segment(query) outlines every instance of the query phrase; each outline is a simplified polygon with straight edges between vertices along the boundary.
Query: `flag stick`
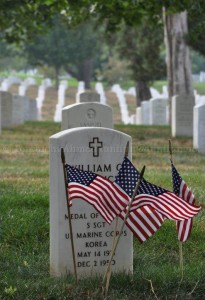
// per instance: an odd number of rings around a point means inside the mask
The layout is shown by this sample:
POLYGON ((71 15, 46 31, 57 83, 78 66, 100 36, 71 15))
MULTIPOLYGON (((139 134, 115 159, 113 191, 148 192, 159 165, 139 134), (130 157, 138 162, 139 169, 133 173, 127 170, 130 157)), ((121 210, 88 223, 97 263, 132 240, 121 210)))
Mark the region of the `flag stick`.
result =
MULTIPOLYGON (((107 272, 106 280, 105 293, 105 297, 107 297, 108 290, 109 288, 109 284, 112 271, 112 265, 110 264, 109 270, 107 272)), ((116 234, 118 222, 118 215, 115 220, 114 233, 112 244, 112 248, 111 253, 112 253, 115 246, 116 236, 117 238, 116 234)), ((125 151, 124 157, 128 157, 129 151, 129 141, 128 141, 126 146, 125 151)))
POLYGON ((172 144, 170 139, 169 141, 169 147, 170 159, 172 162, 172 144))
POLYGON ((128 140, 126 147, 124 157, 128 157, 129 151, 129 142, 128 140))
MULTIPOLYGON (((105 299, 107 296, 109 287, 110 279, 112 271, 112 266, 110 263, 110 266, 107 272, 106 280, 105 293, 105 299)), ((115 246, 116 239, 117 235, 116 234, 118 222, 118 216, 117 216, 115 221, 114 234, 113 240, 112 243, 112 248, 111 253, 112 253, 115 246)))
POLYGON ((179 250, 180 264, 181 277, 182 276, 181 278, 183 278, 183 268, 184 270, 183 265, 183 245, 182 241, 179 241, 179 250))
POLYGON ((105 284, 105 280, 106 280, 109 269, 113 258, 115 254, 116 249, 120 239, 121 235, 123 231, 124 226, 129 215, 132 204, 139 187, 145 171, 145 165, 141 170, 139 178, 136 184, 134 191, 132 195, 131 200, 129 203, 129 205, 122 225, 117 239, 114 248, 112 250, 111 256, 103 279, 102 286, 105 284))
POLYGON ((68 217, 70 233, 71 244, 72 254, 73 261, 74 271, 76 282, 76 283, 78 282, 77 271, 76 265, 75 252, 74 245, 73 234, 71 218, 70 208, 68 200, 68 196, 67 181, 67 177, 65 167, 65 156, 63 148, 61 148, 61 159, 63 167, 64 179, 65 190, 66 196, 67 209, 68 213, 68 217))
MULTIPOLYGON (((182 241, 179 241, 179 261, 180 269, 182 276, 183 279, 183 245, 182 241)), ((169 150, 171 163, 173 161, 173 157, 172 146, 171 140, 169 140, 169 150)))

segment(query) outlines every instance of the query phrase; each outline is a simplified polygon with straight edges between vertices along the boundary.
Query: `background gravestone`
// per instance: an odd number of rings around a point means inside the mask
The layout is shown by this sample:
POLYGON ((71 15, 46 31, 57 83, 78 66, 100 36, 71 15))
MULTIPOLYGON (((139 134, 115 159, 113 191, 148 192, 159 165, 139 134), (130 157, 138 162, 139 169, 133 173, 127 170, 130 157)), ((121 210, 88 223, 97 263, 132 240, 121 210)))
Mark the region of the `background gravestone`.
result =
POLYGON ((137 125, 141 125, 142 123, 142 108, 141 107, 137 107, 136 110, 136 123, 137 125))
POLYGON ((27 121, 37 121, 38 119, 38 114, 37 103, 36 99, 32 99, 26 96, 24 96, 24 120, 27 121))
POLYGON ((154 98, 150 100, 150 125, 166 125, 167 123, 167 99, 161 98, 154 98))
MULTIPOLYGON (((131 137, 118 131, 104 128, 84 128, 67 129, 50 137, 50 270, 52 275, 59 276, 74 272, 73 269, 67 212, 63 174, 60 150, 62 146, 65 150, 66 162, 80 169, 92 171, 101 175, 105 176, 114 181, 124 157, 125 150, 128 140, 131 148, 131 137)), ((84 201, 79 199, 74 199, 71 209, 74 239, 77 264, 77 272, 79 277, 88 276, 104 275, 111 251, 114 226, 114 220, 110 226, 104 220, 95 209, 84 201)), ((117 250, 112 263, 114 272, 132 272, 133 266, 133 257, 132 234, 129 229, 125 227, 117 250)), ((118 231, 122 223, 119 219, 118 231)))
POLYGON ((89 102, 100 102, 100 94, 96 93, 98 92, 92 91, 86 91, 79 94, 79 101, 80 103, 89 102))
POLYGON ((2 128, 10 128, 13 126, 19 125, 24 123, 24 102, 21 98, 21 96, 15 95, 10 94, 12 93, 4 92, 0 92, 1 104, 2 109, 1 112, 1 116, 2 128))
POLYGON ((141 107, 142 123, 144 125, 149 125, 150 123, 150 101, 142 101, 141 103, 141 107))
POLYGON ((174 137, 179 136, 183 136, 192 137, 193 135, 193 116, 194 98, 193 96, 185 95, 182 95, 178 96, 174 96, 172 99, 172 129, 172 136, 174 137))
POLYGON ((193 141, 193 145, 195 149, 202 153, 205 153, 205 104, 201 104, 194 107, 194 122, 193 141))
POLYGON ((90 103, 80 103, 67 106, 62 109, 62 118, 61 129, 63 130, 71 128, 80 127, 100 127, 113 128, 112 108, 109 106, 98 103, 92 103, 94 102, 90 103))

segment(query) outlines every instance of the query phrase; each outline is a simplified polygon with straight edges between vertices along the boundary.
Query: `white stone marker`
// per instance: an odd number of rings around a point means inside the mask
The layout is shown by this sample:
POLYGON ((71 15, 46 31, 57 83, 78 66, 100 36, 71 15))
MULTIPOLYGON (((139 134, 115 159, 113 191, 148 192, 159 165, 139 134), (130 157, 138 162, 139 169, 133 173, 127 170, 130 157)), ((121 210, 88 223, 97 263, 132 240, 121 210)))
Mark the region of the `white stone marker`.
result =
POLYGON ((158 90, 152 87, 150 87, 150 91, 152 99, 153 98, 158 98, 163 96, 158 92, 158 90))
POLYGON ((128 89, 127 93, 136 97, 136 88, 134 87, 132 87, 128 89))
MULTIPOLYGON (((131 148, 131 137, 123 133, 112 129, 100 128, 75 128, 62 131, 50 137, 50 271, 52 275, 57 276, 65 275, 69 273, 74 273, 71 248, 71 243, 69 233, 69 226, 67 218, 67 207, 66 203, 63 170, 61 160, 61 148, 63 147, 65 152, 66 162, 80 169, 92 171, 103 176, 107 176, 110 180, 114 180, 117 174, 124 157, 125 150, 128 140, 131 148)), ((109 260, 113 236, 115 219, 109 226, 94 208, 81 199, 74 199, 71 211, 78 277, 104 275, 105 270, 109 260)), ((117 250, 112 262, 112 270, 115 272, 132 272, 133 268, 133 257, 132 234, 129 229, 125 226, 117 250)), ((119 219, 118 233, 122 223, 119 219)))
POLYGON ((141 125, 142 123, 142 108, 141 107, 137 107, 136 110, 136 123, 137 125, 141 125))
POLYGON ((13 126, 19 125, 24 123, 24 102, 21 96, 15 95, 10 94, 12 93, 4 92, 0 92, 1 104, 1 116, 2 128, 10 128, 13 126))
POLYGON ((79 103, 80 101, 80 94, 84 92, 85 92, 85 82, 84 81, 80 81, 79 83, 78 81, 78 89, 76 95, 76 103, 79 103))
POLYGON ((11 86, 14 84, 20 84, 21 82, 22 81, 18 78, 19 77, 11 76, 7 78, 2 81, 0 88, 1 91, 8 91, 8 90, 10 87, 11 86))
POLYGON ((129 115, 128 111, 128 108, 125 96, 124 97, 124 93, 119 84, 114 84, 116 85, 113 85, 111 90, 116 94, 120 108, 121 112, 121 119, 124 124, 129 124, 130 122, 131 124, 129 115))
POLYGON ((179 136, 183 136, 192 137, 193 135, 193 114, 194 100, 195 102, 194 96, 185 95, 181 95, 179 96, 174 96, 172 99, 172 129, 172 136, 174 137, 179 136))
POLYGON ((150 100, 150 124, 153 125, 166 125, 167 123, 167 103, 168 103, 167 99, 163 98, 154 98, 150 100))
POLYGON ((104 90, 103 85, 101 82, 97 82, 95 86, 95 89, 98 94, 99 92, 100 98, 100 103, 102 104, 106 104, 106 98, 104 90))
POLYGON ((200 104, 194 107, 194 117, 193 115, 194 120, 193 125, 194 123, 193 138, 193 144, 194 148, 198 150, 201 153, 205 153, 205 104, 200 104))
POLYGON ((145 125, 150 125, 150 101, 142 101, 141 104, 141 108, 142 124, 145 125))
POLYGON ((38 119, 38 114, 37 103, 36 99, 32 99, 26 96, 22 97, 24 98, 24 120, 27 121, 37 121, 38 119))
POLYGON ((98 92, 92 91, 86 91, 79 94, 79 101, 80 103, 91 102, 100 102, 100 94, 96 93, 98 92))
POLYGON ((63 130, 78 127, 100 127, 113 128, 113 123, 112 108, 109 106, 98 103, 92 102, 88 102, 90 103, 83 103, 75 104, 67 106, 62 109, 62 118, 61 129, 63 130))
POLYGON ((58 102, 56 106, 56 110, 54 116, 54 121, 57 122, 61 122, 62 120, 62 108, 64 107, 65 99, 66 90, 68 87, 68 82, 66 80, 62 80, 64 81, 61 81, 58 89, 58 102))

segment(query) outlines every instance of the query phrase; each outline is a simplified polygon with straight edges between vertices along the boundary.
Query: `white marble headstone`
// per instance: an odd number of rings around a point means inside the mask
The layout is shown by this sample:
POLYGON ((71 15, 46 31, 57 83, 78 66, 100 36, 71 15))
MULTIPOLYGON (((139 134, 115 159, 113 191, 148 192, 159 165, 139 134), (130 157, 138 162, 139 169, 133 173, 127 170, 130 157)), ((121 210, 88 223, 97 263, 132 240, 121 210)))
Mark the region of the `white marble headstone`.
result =
POLYGON ((142 123, 142 108, 141 107, 137 107, 136 110, 136 123, 137 125, 141 125, 142 123))
POLYGON ((37 121, 38 119, 38 114, 37 103, 36 99, 32 99, 26 96, 24 96, 24 120, 27 121, 37 121))
POLYGON ((174 137, 179 136, 183 136, 192 137, 193 135, 193 111, 194 103, 195 101, 194 96, 185 95, 181 95, 179 96, 174 96, 172 99, 172 128, 172 136, 174 137))
POLYGON ((193 134, 193 144, 194 148, 198 150, 201 153, 205 153, 205 104, 200 104, 194 107, 194 117, 193 115, 194 120, 193 125, 194 123, 193 134))
POLYGON ((100 127, 113 128, 113 125, 112 108, 109 106, 98 103, 90 102, 88 103, 83 103, 75 104, 67 106, 62 109, 62 118, 61 129, 63 130, 71 128, 80 127, 100 127))
POLYGON ((0 92, 1 104, 1 108, 2 108, 1 112, 2 124, 2 128, 11 128, 12 126, 19 125, 24 123, 24 102, 21 96, 15 95, 10 94, 12 93, 4 92, 0 92))
POLYGON ((104 90, 103 85, 101 82, 97 82, 95 88, 97 93, 99 93, 100 97, 100 103, 102 104, 106 104, 106 98, 104 90))
POLYGON ((141 108, 142 124, 145 125, 149 125, 150 123, 150 101, 142 101, 141 104, 141 108))
POLYGON ((164 98, 154 98, 150 100, 150 124, 153 125, 166 125, 167 123, 167 108, 168 100, 164 98))
MULTIPOLYGON (((124 157, 125 149, 129 140, 131 151, 131 137, 123 133, 112 129, 100 128, 84 128, 86 127, 65 130, 50 137, 50 271, 52 275, 59 276, 74 272, 69 231, 69 226, 67 216, 67 208, 63 173, 63 169, 61 161, 61 148, 63 147, 65 152, 66 162, 80 169, 92 171, 98 174, 105 176, 114 181, 124 157)), ((104 275, 105 270, 109 260, 112 244, 115 220, 111 225, 107 224, 95 209, 84 201, 80 199, 74 199, 71 209, 71 216, 73 228, 74 244, 76 256, 78 277, 104 275)), ((112 270, 115 272, 132 272, 133 268, 133 257, 132 234, 129 229, 125 227, 114 257, 112 263, 112 270)), ((119 219, 118 228, 117 232, 123 223, 119 219)), ((129 152, 129 158, 132 153, 129 152)))

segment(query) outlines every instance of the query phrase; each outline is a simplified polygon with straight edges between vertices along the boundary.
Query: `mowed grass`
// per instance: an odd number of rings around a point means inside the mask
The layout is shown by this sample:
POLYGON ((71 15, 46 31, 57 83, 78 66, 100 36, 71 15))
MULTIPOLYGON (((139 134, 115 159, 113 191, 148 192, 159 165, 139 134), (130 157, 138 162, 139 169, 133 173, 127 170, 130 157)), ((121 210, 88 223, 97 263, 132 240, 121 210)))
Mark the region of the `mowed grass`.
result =
MULTIPOLYGON (((48 144, 48 137, 60 130, 60 125, 52 122, 28 122, 24 125, 10 130, 3 130, 0 139, 0 299, 43 299, 103 299, 102 295, 97 293, 98 289, 101 285, 102 278, 87 279, 81 280, 77 286, 73 277, 69 276, 65 278, 52 278, 49 274, 49 170, 48 161, 49 157, 48 144)), ((179 247, 176 233, 175 222, 165 221, 162 227, 156 234, 142 245, 134 238, 134 269, 133 276, 122 274, 112 275, 108 299, 204 299, 205 283, 205 223, 204 207, 195 219, 191 237, 183 246, 184 262, 184 275, 182 281, 179 266, 179 247)), ((170 136, 170 128, 166 126, 158 127, 118 125, 114 128, 133 136, 133 159, 135 166, 139 169, 146 165, 145 178, 164 187, 171 189, 171 180, 168 147, 168 140, 170 136)), ((192 149, 192 140, 187 138, 172 139, 174 162, 180 173, 194 191, 199 203, 205 204, 205 155, 199 154, 192 149)))

